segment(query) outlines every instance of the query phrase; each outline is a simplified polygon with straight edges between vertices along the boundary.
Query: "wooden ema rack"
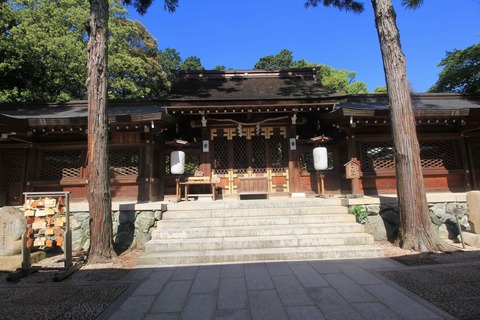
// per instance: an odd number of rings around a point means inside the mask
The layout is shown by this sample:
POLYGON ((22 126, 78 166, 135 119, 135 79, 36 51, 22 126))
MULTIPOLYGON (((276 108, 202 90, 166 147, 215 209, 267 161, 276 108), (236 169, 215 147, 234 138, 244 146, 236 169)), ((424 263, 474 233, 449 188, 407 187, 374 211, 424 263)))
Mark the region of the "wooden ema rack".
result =
POLYGON ((26 221, 26 229, 22 237, 22 266, 7 276, 7 281, 13 281, 40 270, 58 270, 53 277, 53 281, 61 281, 82 266, 82 263, 72 264, 72 237, 70 228, 69 205, 69 192, 24 192, 24 203, 22 208, 26 221), (64 263, 63 267, 46 267, 32 266, 30 257, 32 250, 59 250, 63 250, 64 256, 64 263))

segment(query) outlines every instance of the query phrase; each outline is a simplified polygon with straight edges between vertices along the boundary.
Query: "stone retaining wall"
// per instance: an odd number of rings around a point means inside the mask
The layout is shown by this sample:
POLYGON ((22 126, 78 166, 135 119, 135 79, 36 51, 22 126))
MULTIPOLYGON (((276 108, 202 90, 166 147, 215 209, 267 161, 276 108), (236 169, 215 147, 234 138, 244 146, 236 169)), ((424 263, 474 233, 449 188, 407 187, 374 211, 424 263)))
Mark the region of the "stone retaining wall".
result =
MULTIPOLYGON (((398 210, 398 205, 395 203, 381 204, 349 205, 349 212, 356 211, 360 211, 364 210, 368 213, 368 217, 364 223, 366 232, 372 234, 375 240, 387 240, 392 242, 396 240, 398 235, 398 231, 400 226, 400 218, 398 210)), ((436 226, 441 237, 445 239, 459 240, 459 233, 455 217, 453 214, 454 210, 459 213, 458 217, 461 225, 462 231, 470 232, 467 203, 463 202, 439 202, 435 203, 429 203, 430 212, 430 216, 434 225, 436 226)))
MULTIPOLYGON (((151 239, 151 233, 156 226, 157 222, 161 219, 162 214, 162 210, 117 210, 112 212, 114 244, 114 248, 117 253, 123 252, 130 248, 143 248, 146 242, 151 239)), ((75 251, 88 249, 90 245, 89 212, 78 211, 80 212, 71 212, 70 225, 72 232, 72 250, 75 251)))

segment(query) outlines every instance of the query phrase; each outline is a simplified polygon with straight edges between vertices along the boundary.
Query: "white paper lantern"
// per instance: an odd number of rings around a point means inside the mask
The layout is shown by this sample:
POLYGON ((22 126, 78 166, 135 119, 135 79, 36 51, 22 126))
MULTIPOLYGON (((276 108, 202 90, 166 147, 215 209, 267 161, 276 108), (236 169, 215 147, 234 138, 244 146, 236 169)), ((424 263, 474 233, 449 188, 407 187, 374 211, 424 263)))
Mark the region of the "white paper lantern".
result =
POLYGON ((183 174, 185 169, 185 153, 182 151, 174 151, 172 152, 171 153, 170 159, 171 165, 171 174, 183 174))
POLYGON ((315 170, 326 170, 328 167, 328 160, 327 149, 324 147, 317 147, 313 149, 313 156, 314 166, 315 170))

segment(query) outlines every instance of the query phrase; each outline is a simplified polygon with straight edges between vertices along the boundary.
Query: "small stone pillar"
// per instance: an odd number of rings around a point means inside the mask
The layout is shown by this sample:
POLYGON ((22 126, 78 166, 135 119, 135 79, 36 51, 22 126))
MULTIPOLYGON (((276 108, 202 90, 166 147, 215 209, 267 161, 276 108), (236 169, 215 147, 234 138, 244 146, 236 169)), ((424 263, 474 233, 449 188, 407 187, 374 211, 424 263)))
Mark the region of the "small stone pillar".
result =
POLYGON ((470 191, 466 193, 466 199, 468 211, 468 219, 471 226, 472 232, 477 233, 475 234, 480 234, 480 191, 470 191))

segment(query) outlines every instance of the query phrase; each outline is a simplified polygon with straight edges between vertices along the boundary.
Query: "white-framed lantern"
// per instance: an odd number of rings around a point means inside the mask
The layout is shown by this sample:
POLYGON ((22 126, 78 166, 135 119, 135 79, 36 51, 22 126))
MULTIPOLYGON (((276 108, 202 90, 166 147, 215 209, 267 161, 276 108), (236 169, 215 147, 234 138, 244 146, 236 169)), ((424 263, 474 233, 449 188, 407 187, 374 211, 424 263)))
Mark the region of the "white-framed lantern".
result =
POLYGON ((315 170, 319 171, 320 170, 326 170, 328 167, 328 157, 327 148, 323 147, 317 147, 313 149, 313 158, 314 166, 315 170))
POLYGON ((185 152, 178 150, 179 151, 175 151, 171 152, 170 161, 171 167, 171 171, 170 169, 171 174, 177 174, 175 175, 183 174, 185 170, 185 152))

